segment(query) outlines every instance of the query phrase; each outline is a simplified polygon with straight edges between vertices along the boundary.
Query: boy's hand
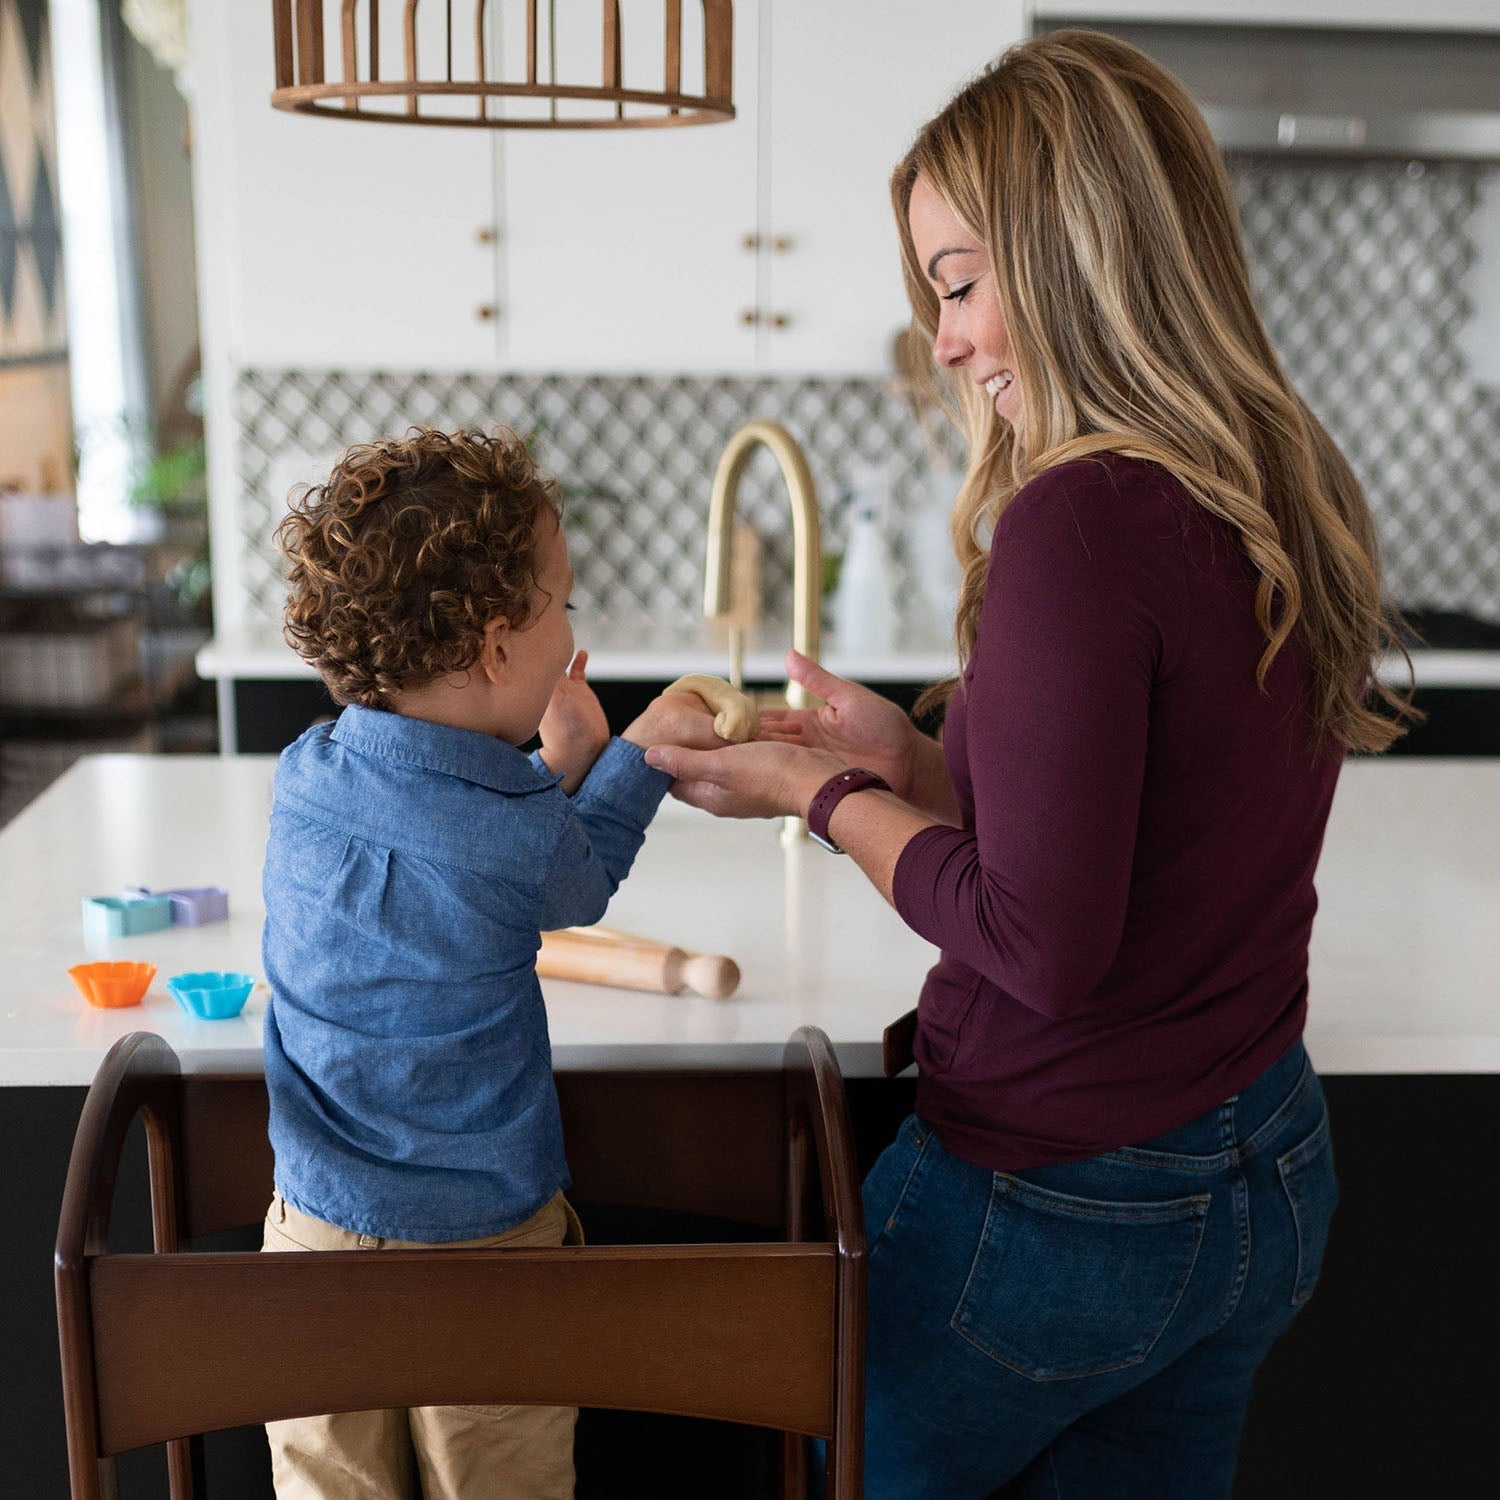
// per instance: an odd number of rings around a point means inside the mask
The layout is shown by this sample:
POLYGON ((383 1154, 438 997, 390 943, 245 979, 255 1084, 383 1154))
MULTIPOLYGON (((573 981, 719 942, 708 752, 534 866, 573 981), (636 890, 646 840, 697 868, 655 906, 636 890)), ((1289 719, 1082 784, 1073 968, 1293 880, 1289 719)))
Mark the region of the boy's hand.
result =
POLYGON ((644 749, 660 743, 704 750, 719 748, 727 743, 713 731, 714 713, 696 694, 669 692, 658 695, 623 733, 622 738, 644 749))
POLYGON ((579 649, 563 677, 558 681, 540 725, 541 758, 553 773, 563 774, 562 789, 569 796, 575 792, 610 739, 608 723, 597 697, 585 679, 587 652, 579 649))

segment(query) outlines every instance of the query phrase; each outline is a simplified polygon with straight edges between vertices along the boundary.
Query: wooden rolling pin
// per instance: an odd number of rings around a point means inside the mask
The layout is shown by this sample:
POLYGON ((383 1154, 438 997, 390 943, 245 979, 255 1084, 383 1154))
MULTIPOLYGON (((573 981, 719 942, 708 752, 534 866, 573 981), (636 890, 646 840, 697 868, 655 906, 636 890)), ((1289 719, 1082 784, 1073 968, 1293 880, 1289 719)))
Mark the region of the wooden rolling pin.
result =
POLYGON ((710 998, 725 998, 733 994, 741 978, 737 964, 727 956, 692 953, 677 947, 601 927, 579 927, 543 932, 536 972, 541 976, 675 995, 685 989, 710 998))

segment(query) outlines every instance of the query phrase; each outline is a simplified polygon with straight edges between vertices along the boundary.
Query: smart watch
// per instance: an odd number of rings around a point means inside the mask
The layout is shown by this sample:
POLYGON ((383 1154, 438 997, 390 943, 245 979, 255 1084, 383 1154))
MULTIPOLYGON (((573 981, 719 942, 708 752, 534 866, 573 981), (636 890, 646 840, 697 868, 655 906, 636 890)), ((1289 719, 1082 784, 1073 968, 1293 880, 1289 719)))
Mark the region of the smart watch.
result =
POLYGON ((845 796, 870 788, 890 790, 889 782, 869 769, 855 767, 845 770, 832 777, 821 786, 811 801, 807 816, 810 837, 824 848, 835 854, 844 854, 844 850, 831 839, 828 833, 829 820, 834 810, 845 796))

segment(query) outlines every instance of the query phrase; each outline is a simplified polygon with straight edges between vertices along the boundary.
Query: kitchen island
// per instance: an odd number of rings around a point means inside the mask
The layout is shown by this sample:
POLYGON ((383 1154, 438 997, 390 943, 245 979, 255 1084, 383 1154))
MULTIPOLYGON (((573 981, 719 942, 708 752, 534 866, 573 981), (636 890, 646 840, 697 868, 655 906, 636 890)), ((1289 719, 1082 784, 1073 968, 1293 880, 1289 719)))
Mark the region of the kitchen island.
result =
MULTIPOLYGON (((1319 873, 1308 1046, 1327 1083, 1344 1193, 1322 1289, 1267 1366, 1248 1431, 1239 1496, 1480 1494, 1488 1471, 1497 1327, 1484 1228, 1466 1205, 1485 1202, 1490 1136, 1500 1097, 1500 761, 1352 761, 1341 780, 1319 873)), ((182 1015, 163 988, 167 975, 196 967, 259 970, 260 870, 274 761, 269 757, 169 758, 118 756, 85 759, 0 833, 0 930, 7 986, 0 1021, 0 1102, 20 1209, 4 1253, 10 1375, 17 1390, 4 1415, 16 1494, 55 1494, 63 1456, 46 1268, 69 1139, 87 1081, 114 1038, 139 1028, 161 1032, 192 1071, 258 1070, 264 991, 234 1021, 199 1022, 182 1015), (227 885, 230 920, 85 947, 79 900, 131 886, 227 885), (147 957, 160 972, 142 1007, 93 1011, 74 991, 65 968, 88 957, 147 957)), ((850 1082, 853 1106, 877 1134, 909 1104, 910 1081, 880 1078, 880 1032, 912 1004, 932 953, 876 895, 853 864, 807 844, 784 850, 771 824, 719 822, 668 801, 607 917, 612 926, 738 960, 744 980, 730 1000, 659 996, 543 981, 559 1069, 775 1067, 787 1034, 807 1022, 828 1031, 850 1082)))
MULTIPOLYGON (((183 1014, 165 990, 169 975, 193 969, 260 971, 261 872, 274 757, 86 757, 0 834, 0 950, 5 954, 7 1001, 0 1015, 0 1085, 86 1085, 111 1042, 135 1029, 157 1030, 175 1047, 187 1071, 259 1070, 265 990, 259 986, 240 1018, 204 1022, 183 1014), (230 891, 229 921, 85 945, 78 915, 83 896, 119 894, 131 884, 155 889, 223 884, 230 891), (71 963, 110 958, 148 958, 159 972, 142 1006, 100 1011, 84 1004, 65 972, 71 963)), ((667 799, 633 870, 610 906, 608 925, 695 951, 727 954, 741 965, 742 985, 730 1000, 651 995, 554 980, 543 981, 556 1064, 559 1068, 776 1067, 786 1038, 799 1024, 818 1025, 830 1035, 847 1077, 880 1076, 882 1030, 912 1005, 935 951, 903 925, 853 864, 806 841, 784 849, 772 823, 719 820, 667 799)), ((1308 1048, 1321 1072, 1335 1074, 1500 1073, 1500 761, 1355 761, 1341 779, 1318 876, 1320 904, 1312 948, 1308 1048)))

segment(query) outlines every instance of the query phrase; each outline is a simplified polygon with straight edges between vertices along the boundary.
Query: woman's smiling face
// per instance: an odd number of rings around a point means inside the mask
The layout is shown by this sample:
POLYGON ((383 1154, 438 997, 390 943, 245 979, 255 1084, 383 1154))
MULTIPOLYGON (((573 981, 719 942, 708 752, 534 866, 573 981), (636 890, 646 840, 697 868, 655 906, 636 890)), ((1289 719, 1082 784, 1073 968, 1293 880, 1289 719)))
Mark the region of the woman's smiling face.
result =
POLYGON ((1023 408, 1006 321, 1000 309, 991 262, 984 246, 959 220, 926 177, 918 175, 912 188, 907 216, 916 253, 939 299, 940 317, 933 352, 934 361, 947 369, 961 368, 991 396, 996 414, 1019 429, 1023 408))

